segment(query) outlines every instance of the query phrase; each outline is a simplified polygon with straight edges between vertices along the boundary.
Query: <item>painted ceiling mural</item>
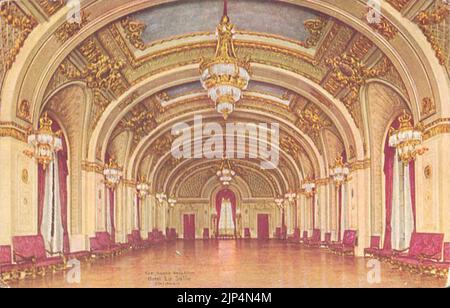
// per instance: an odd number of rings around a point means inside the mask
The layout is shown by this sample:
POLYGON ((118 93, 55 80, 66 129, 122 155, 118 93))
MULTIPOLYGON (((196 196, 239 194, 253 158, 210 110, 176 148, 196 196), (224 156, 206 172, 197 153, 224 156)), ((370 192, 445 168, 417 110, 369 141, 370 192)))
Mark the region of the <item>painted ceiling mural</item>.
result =
MULTIPOLYGON (((54 30, 59 46, 67 45, 84 35, 82 40, 60 62, 47 83, 43 102, 48 101, 64 87, 76 83, 84 85, 91 99, 86 106, 86 140, 90 140, 98 129, 105 141, 96 145, 96 160, 102 161, 106 151, 122 159, 122 165, 131 157, 135 157, 134 174, 158 176, 158 185, 163 185, 183 161, 176 161, 169 155, 171 140, 169 129, 163 124, 194 111, 200 112, 210 119, 217 119, 214 109, 199 81, 187 78, 152 92, 141 85, 160 74, 192 65, 198 65, 202 59, 213 55, 215 48, 214 30, 221 15, 220 0, 187 1, 170 2, 130 11, 95 31, 83 32, 97 22, 92 16, 99 15, 87 6, 82 11, 80 24, 62 23, 54 30), (115 121, 101 120, 108 115, 115 121), (127 147, 117 146, 125 142, 127 147)), ((361 90, 374 80, 390 84, 406 101, 413 101, 406 81, 389 54, 384 53, 365 33, 336 18, 300 5, 262 0, 232 1, 228 12, 237 28, 236 42, 238 57, 249 58, 256 70, 265 67, 286 71, 304 78, 327 93, 331 99, 325 99, 312 91, 306 95, 290 88, 282 81, 265 80, 263 73, 252 81, 237 108, 235 119, 268 121, 274 119, 283 119, 281 146, 283 150, 281 168, 288 179, 283 179, 275 172, 262 179, 248 167, 246 175, 242 177, 255 195, 265 196, 257 187, 271 187, 271 191, 295 185, 296 172, 302 178, 315 173, 325 175, 319 166, 328 164, 333 153, 326 153, 327 146, 339 147, 346 150, 350 161, 356 159, 356 142, 347 136, 353 124, 366 143, 364 107, 361 103, 361 90), (342 103, 352 123, 341 119, 342 111, 333 101, 342 103)), ((0 64, 0 84, 30 34, 41 23, 48 22, 64 7, 64 1, 36 0, 29 4, 0 7, 0 22, 3 28, 15 29, 7 41, 2 42, 2 58, 8 62, 0 64), (7 18, 13 9, 24 18, 13 23, 7 18)), ((391 5, 412 21, 424 33, 440 64, 450 72, 449 43, 449 10, 436 2, 426 5, 424 1, 388 0, 391 5)), ((387 44, 399 38, 399 30, 384 16, 380 24, 369 25, 387 44)), ((16 109, 17 118, 23 126, 33 123, 33 101, 23 93, 16 109)), ((423 98, 421 116, 426 118, 438 112, 431 98, 423 98)), ((203 174, 198 176, 197 185, 204 185, 209 178, 203 174)), ((179 191, 198 193, 198 188, 191 187, 179 191)), ((245 162, 238 162, 237 167, 244 168, 245 162)))

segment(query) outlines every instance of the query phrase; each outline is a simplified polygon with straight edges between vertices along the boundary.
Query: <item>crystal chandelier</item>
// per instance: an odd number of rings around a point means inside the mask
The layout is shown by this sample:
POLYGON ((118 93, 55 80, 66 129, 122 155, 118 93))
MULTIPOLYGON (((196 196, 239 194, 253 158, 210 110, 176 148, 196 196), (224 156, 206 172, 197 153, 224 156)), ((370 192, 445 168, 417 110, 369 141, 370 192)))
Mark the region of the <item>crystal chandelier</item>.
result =
POLYGON ((174 208, 177 202, 178 201, 174 198, 176 197, 171 197, 167 200, 170 207, 170 208, 174 208))
POLYGON ((275 200, 274 200, 276 204, 279 209, 283 209, 284 207, 284 199, 280 197, 279 198, 275 198, 275 200))
POLYGON ((162 206, 163 202, 163 201, 167 199, 167 195, 164 193, 158 193, 157 192, 156 197, 159 202, 160 206, 162 206))
POLYGON ((330 171, 334 181, 335 181, 336 185, 339 186, 344 183, 346 179, 349 174, 349 168, 345 165, 343 161, 343 156, 336 158, 335 163, 332 167, 330 171))
POLYGON ((302 186, 302 188, 304 191, 306 196, 309 197, 313 196, 315 192, 316 185, 314 179, 313 181, 311 177, 308 177, 304 182, 302 186))
POLYGON ((136 186, 136 188, 137 194, 140 199, 143 199, 148 195, 150 188, 149 184, 142 179, 140 179, 136 186))
POLYGON ((62 144, 61 132, 53 132, 51 127, 54 122, 49 118, 47 113, 44 113, 43 117, 40 120, 40 128, 36 131, 30 131, 28 138, 28 143, 34 148, 34 152, 30 153, 30 156, 35 157, 35 158, 39 164, 42 164, 44 171, 47 166, 54 158, 55 153, 63 149, 62 144))
POLYGON ((231 162, 227 159, 223 159, 221 165, 220 169, 221 170, 217 171, 217 175, 224 186, 228 186, 236 174, 232 169, 231 162))
POLYGON ((235 110, 235 104, 242 98, 242 91, 247 89, 251 73, 249 61, 238 59, 234 45, 233 38, 235 32, 234 25, 230 23, 230 19, 227 15, 227 1, 224 1, 224 13, 220 23, 217 27, 216 34, 218 40, 215 55, 212 59, 203 60, 200 65, 201 81, 203 87, 208 91, 208 95, 215 104, 217 112, 221 113, 226 121, 230 114, 235 110))
POLYGON ((286 193, 285 195, 285 199, 289 201, 291 204, 295 199, 297 195, 296 194, 296 193, 286 193))
POLYGON ((105 183, 108 188, 113 189, 119 184, 122 178, 122 171, 118 164, 117 163, 114 158, 110 158, 109 163, 104 167, 103 174, 105 178, 105 183))
POLYGON ((400 126, 398 130, 391 128, 390 132, 389 145, 393 147, 397 148, 398 154, 401 160, 406 164, 415 159, 417 155, 422 155, 427 149, 423 148, 421 149, 417 149, 422 143, 422 138, 423 136, 422 129, 418 127, 415 128, 411 123, 413 118, 404 110, 403 115, 399 117, 400 126))

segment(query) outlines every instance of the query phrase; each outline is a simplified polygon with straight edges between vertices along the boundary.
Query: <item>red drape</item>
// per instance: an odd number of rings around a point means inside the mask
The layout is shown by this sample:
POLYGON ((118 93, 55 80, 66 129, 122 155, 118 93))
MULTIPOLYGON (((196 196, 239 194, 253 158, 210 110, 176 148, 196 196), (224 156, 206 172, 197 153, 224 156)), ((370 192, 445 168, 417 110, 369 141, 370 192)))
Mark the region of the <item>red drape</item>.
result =
POLYGON ((137 219, 137 226, 138 230, 141 230, 141 222, 140 205, 140 199, 138 196, 136 202, 137 219))
POLYGON ((337 188, 338 200, 338 216, 339 220, 338 225, 338 241, 341 241, 341 231, 342 225, 341 227, 342 219, 342 185, 337 188))
POLYGON ((41 229, 43 217, 43 212, 45 196, 45 172, 42 166, 39 163, 38 168, 38 234, 40 235, 42 234, 41 229))
POLYGON ((222 200, 225 199, 229 199, 231 203, 232 209, 232 214, 234 226, 236 232, 236 197, 234 193, 229 189, 222 189, 216 196, 216 204, 217 218, 217 222, 215 227, 217 231, 216 234, 219 235, 219 224, 220 220, 221 208, 222 200))
POLYGON ((61 204, 61 210, 63 233, 63 251, 67 253, 70 252, 69 236, 68 229, 68 202, 67 195, 68 197, 67 188, 67 180, 69 172, 67 162, 67 151, 65 147, 63 151, 58 152, 58 157, 59 185, 59 189, 61 204))
POLYGON ((115 211, 115 191, 112 189, 108 189, 109 193, 110 207, 110 216, 111 230, 111 234, 110 234, 112 242, 115 243, 115 224, 114 220, 115 214, 114 209, 115 211))
POLYGON ((415 179, 415 161, 411 161, 409 164, 409 174, 411 198, 412 211, 413 213, 414 232, 416 232, 416 202, 415 179))
POLYGON ((313 231, 315 228, 315 194, 313 194, 312 199, 312 221, 313 231))
POLYGON ((184 238, 186 240, 195 240, 195 214, 185 214, 183 217, 184 238))
POLYGON ((258 240, 265 240, 269 239, 269 215, 267 214, 258 214, 258 240))
MULTIPOLYGON (((392 227, 391 222, 392 218, 393 184, 394 164, 396 149, 389 146, 389 134, 386 139, 384 151, 385 159, 384 165, 385 183, 385 196, 386 200, 385 209, 385 236, 384 241, 383 248, 389 250, 392 248, 392 227)), ((398 119, 393 122, 392 126, 395 130, 399 127, 399 123, 398 119)))

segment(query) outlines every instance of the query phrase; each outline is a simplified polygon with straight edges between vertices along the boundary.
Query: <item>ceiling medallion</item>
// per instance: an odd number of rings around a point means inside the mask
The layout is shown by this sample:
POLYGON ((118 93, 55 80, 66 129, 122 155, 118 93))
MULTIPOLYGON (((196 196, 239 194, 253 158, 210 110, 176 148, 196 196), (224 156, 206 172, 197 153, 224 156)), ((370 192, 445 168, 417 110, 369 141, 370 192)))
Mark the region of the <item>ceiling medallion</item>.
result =
POLYGON ((217 27, 216 35, 218 39, 215 55, 212 59, 203 60, 200 65, 201 79, 202 86, 208 91, 208 95, 215 104, 217 112, 221 113, 226 121, 230 114, 235 110, 235 104, 242 98, 242 91, 247 89, 251 73, 249 59, 242 60, 237 57, 233 41, 233 36, 235 32, 234 25, 230 23, 230 20, 227 14, 227 0, 224 0, 224 13, 220 23, 217 27))

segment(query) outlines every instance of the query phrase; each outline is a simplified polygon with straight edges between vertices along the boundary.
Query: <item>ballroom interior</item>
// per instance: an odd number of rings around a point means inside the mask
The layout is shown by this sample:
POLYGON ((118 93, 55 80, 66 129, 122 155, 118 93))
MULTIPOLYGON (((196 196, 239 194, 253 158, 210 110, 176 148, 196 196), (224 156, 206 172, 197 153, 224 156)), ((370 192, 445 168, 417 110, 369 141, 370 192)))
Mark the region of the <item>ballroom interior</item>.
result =
POLYGON ((446 0, 278 0, 7 0, 0 3, 0 249, 0 284, 15 287, 438 287, 446 286, 450 257, 450 6, 446 0), (182 148, 217 150, 218 139, 229 149, 229 140, 244 153, 234 156, 174 156, 179 123, 194 136, 182 148), (270 148, 278 153, 276 167, 261 168, 268 158, 262 154, 262 143, 252 129, 265 123, 278 125, 278 139, 270 148), (224 129, 230 123, 242 123, 248 129, 244 139, 236 142, 232 133, 224 129), (72 284, 73 269, 80 269, 81 281, 72 284), (195 130, 196 118, 201 117, 200 136, 195 130), (244 154, 258 144, 257 155, 244 154))

